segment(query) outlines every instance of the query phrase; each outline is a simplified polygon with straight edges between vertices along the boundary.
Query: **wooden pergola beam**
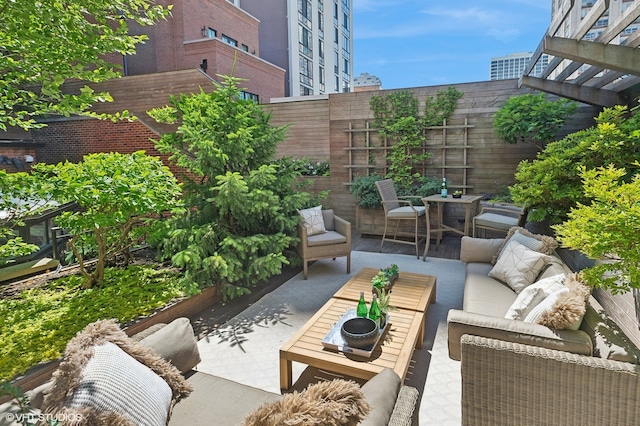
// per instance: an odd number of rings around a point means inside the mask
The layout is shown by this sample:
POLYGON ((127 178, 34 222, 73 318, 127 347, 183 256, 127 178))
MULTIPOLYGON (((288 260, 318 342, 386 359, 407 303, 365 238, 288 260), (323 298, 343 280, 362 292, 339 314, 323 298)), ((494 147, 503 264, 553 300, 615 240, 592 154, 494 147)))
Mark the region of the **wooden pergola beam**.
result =
POLYGON ((521 85, 548 93, 551 93, 559 96, 588 104, 606 107, 628 103, 625 98, 616 92, 602 89, 597 89, 585 86, 578 86, 574 84, 523 75, 520 80, 521 85))
POLYGON ((640 51, 629 46, 605 44, 596 43, 587 41, 570 39, 566 38, 545 36, 543 43, 543 51, 547 54, 588 64, 620 72, 624 74, 629 74, 636 75, 640 74, 640 51))

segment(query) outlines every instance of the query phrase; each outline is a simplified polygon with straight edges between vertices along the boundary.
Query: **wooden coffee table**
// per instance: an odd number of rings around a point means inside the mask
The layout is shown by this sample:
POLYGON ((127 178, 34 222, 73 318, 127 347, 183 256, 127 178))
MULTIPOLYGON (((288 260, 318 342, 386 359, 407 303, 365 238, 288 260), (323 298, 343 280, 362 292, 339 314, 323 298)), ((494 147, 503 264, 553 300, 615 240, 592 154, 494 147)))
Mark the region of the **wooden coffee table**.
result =
POLYGON ((355 309, 361 291, 368 292, 367 299, 371 294, 371 278, 379 270, 372 268, 364 268, 350 280, 293 336, 280 348, 280 386, 283 391, 289 389, 292 384, 292 361, 300 362, 318 368, 344 375, 368 380, 386 368, 391 368, 404 380, 411 360, 414 348, 420 348, 424 337, 424 318, 429 302, 435 302, 435 277, 418 274, 401 273, 393 288, 391 301, 398 309, 390 312, 390 326, 369 358, 327 349, 322 345, 322 340, 348 309, 355 309))
MULTIPOLYGON (((398 278, 393 284, 391 296, 391 305, 403 309, 418 311, 426 314, 429 303, 435 303, 436 299, 436 276, 405 272, 401 271, 398 278)), ((366 267, 362 269, 334 294, 333 297, 357 301, 359 298, 360 292, 364 291, 368 301, 371 297, 371 280, 379 271, 379 269, 366 267)), ((424 337, 424 324, 420 331, 418 348, 420 348, 424 337)), ((393 317, 395 310, 388 313, 393 317)))

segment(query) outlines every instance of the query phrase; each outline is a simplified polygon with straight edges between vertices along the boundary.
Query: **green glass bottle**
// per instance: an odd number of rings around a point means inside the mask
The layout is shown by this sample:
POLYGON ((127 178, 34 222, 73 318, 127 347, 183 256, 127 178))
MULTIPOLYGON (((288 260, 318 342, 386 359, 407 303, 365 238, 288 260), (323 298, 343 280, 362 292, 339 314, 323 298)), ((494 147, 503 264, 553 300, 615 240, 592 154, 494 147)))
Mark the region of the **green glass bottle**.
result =
POLYGON ((361 292, 359 301, 357 307, 356 313, 358 317, 364 317, 366 318, 368 314, 368 309, 365 300, 364 296, 364 292, 361 292))
POLYGON ((370 319, 372 319, 378 326, 379 327, 380 326, 380 322, 381 312, 379 308, 379 306, 377 302, 377 295, 374 294, 372 300, 368 315, 370 319))

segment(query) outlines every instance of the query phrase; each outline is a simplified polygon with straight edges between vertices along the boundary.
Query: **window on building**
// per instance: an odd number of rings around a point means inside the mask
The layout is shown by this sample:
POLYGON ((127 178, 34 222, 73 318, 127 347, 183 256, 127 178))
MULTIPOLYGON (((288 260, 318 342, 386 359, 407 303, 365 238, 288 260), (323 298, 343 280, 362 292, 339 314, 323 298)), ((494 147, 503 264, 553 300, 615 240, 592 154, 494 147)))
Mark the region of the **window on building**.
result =
POLYGON ((322 38, 324 37, 324 16, 321 10, 318 10, 318 21, 319 37, 322 38))
POLYGON ((338 75, 335 75, 334 84, 334 90, 335 92, 339 92, 340 88, 340 80, 338 75))
POLYGON ((250 51, 249 50, 248 46, 246 44, 242 44, 241 47, 242 50, 246 52, 250 51))
POLYGON ((318 0, 317 5, 318 3, 318 9, 319 11, 323 11, 323 0, 318 0))
POLYGON ((349 38, 343 35, 342 40, 342 52, 343 56, 348 57, 350 56, 350 47, 351 47, 349 38))
POLYGON ((312 45, 313 47, 312 33, 305 27, 299 24, 299 52, 300 52, 312 58, 312 45))
POLYGON ((343 0, 341 1, 342 5, 342 10, 348 14, 350 13, 350 9, 349 0, 343 0))
POLYGON ((338 14, 339 8, 338 10, 338 5, 334 0, 333 7, 333 15, 334 25, 337 26, 338 24, 338 14))
POLYGON ((348 80, 350 80, 350 62, 347 58, 343 58, 343 77, 348 80))
POLYGON ((222 34, 221 39, 224 42, 233 46, 238 47, 238 43, 237 40, 234 39, 225 35, 226 34, 222 34))
POLYGON ((325 69, 322 67, 320 67, 319 70, 319 89, 322 94, 325 90, 325 69))
POLYGON ((334 54, 334 72, 336 75, 339 74, 339 56, 337 51, 335 51, 334 54))
POLYGON ((309 86, 313 86, 313 65, 312 61, 306 58, 301 56, 299 59, 300 73, 300 82, 309 86))
POLYGON ((251 92, 242 91, 240 94, 240 99, 248 100, 252 100, 257 103, 259 103, 259 97, 257 94, 249 93, 251 92))
POLYGON ((339 34, 338 27, 334 27, 334 41, 335 49, 338 49, 339 41, 339 34))
POLYGON ((324 42, 323 40, 319 40, 318 47, 318 51, 319 61, 320 65, 324 65, 324 57, 325 59, 324 52, 324 42))
POLYGON ((345 13, 343 13, 343 20, 342 24, 343 34, 347 36, 348 38, 350 35, 349 23, 350 19, 349 16, 345 13))
POLYGON ((299 21, 305 25, 310 27, 312 19, 312 6, 310 0, 298 0, 298 7, 299 21))
POLYGON ((210 27, 207 30, 207 37, 210 38, 215 38, 217 37, 217 33, 216 30, 210 27))
POLYGON ((303 85, 301 85, 300 88, 300 95, 303 96, 313 95, 313 89, 303 85))

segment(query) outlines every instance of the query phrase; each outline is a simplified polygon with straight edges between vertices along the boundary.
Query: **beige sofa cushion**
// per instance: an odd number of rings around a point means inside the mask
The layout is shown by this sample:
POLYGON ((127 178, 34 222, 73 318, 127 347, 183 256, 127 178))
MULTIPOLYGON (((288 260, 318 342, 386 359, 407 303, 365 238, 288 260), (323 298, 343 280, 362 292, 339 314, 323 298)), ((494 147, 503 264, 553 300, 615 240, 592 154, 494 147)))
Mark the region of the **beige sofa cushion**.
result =
POLYGON ((178 318, 167 325, 157 330, 140 341, 141 344, 151 347, 159 355, 166 360, 171 362, 182 374, 194 368, 200 361, 200 356, 196 340, 193 329, 188 318, 178 318))
POLYGON ((534 282, 545 265, 549 261, 549 256, 543 254, 529 249, 515 240, 508 243, 500 255, 493 269, 489 272, 489 276, 506 283, 517 293, 521 291, 527 286, 534 282))
POLYGON ((488 263, 468 263, 467 265, 465 289, 463 295, 463 309, 466 311, 492 316, 503 317, 516 299, 517 295, 509 286, 494 279, 488 276, 488 273, 491 269, 492 265, 488 263))
POLYGON ((558 246, 558 242, 552 237, 539 234, 534 234, 522 227, 518 226, 511 227, 506 236, 502 245, 492 260, 491 263, 495 264, 502 252, 510 241, 518 241, 518 242, 531 250, 539 252, 544 254, 551 255, 558 246))
POLYGON ((502 247, 504 240, 503 238, 497 239, 485 239, 475 238, 467 236, 463 236, 461 242, 460 261, 467 263, 473 262, 482 263, 490 263, 491 261, 498 252, 498 250, 502 247))
POLYGON ((361 389, 365 397, 371 408, 369 415, 364 420, 359 423, 360 426, 370 426, 388 424, 394 409, 401 385, 401 381, 398 375, 392 370, 387 368, 375 376, 364 384, 361 389))
POLYGON ((565 274, 561 274, 544 279, 539 280, 524 289, 517 297, 505 316, 506 319, 524 320, 532 309, 544 300, 547 296, 563 287, 563 282, 565 278, 565 274))

